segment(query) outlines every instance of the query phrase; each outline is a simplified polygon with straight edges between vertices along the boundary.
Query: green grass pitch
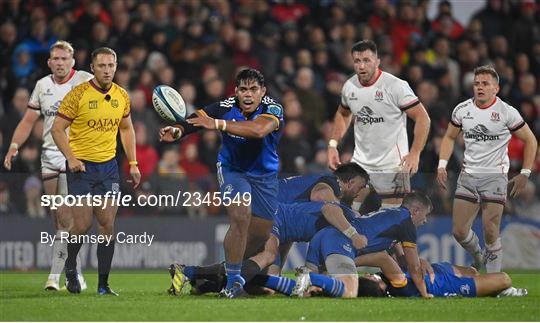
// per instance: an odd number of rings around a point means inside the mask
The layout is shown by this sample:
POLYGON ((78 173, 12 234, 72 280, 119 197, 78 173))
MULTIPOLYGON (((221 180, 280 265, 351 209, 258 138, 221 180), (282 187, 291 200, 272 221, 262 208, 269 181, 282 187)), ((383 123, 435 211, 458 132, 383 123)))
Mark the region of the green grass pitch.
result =
POLYGON ((120 293, 120 297, 96 296, 96 272, 84 274, 88 281, 89 289, 79 295, 71 295, 67 291, 47 292, 42 289, 47 276, 46 272, 18 273, 5 271, 0 273, 0 321, 6 321, 540 321, 540 272, 514 271, 510 273, 515 286, 529 288, 529 296, 521 298, 442 298, 429 300, 415 299, 349 299, 313 298, 297 299, 280 296, 233 300, 219 299, 214 295, 173 297, 165 293, 170 284, 168 273, 164 271, 132 272, 113 271, 110 279, 112 288, 120 293))

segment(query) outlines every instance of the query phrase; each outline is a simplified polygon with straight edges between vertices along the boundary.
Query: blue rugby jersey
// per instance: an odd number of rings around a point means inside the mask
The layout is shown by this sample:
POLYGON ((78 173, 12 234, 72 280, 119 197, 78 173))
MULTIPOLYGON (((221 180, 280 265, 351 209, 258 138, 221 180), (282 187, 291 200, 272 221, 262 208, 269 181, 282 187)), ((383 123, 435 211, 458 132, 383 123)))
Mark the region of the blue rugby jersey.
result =
POLYGON ((312 175, 294 176, 282 179, 279 180, 279 191, 277 199, 281 203, 308 202, 310 199, 311 191, 315 185, 322 182, 328 184, 334 192, 335 196, 339 197, 341 193, 336 176, 331 174, 325 174, 321 175, 312 175))
MULTIPOLYGON (((246 138, 234 135, 227 132, 222 132, 222 145, 218 155, 218 161, 222 166, 234 171, 245 173, 249 175, 260 175, 277 174, 279 167, 279 158, 277 152, 277 146, 284 129, 283 108, 279 103, 269 96, 264 96, 261 103, 254 112, 249 115, 245 116, 240 108, 238 104, 237 98, 233 96, 226 99, 209 105, 196 112, 206 114, 211 118, 222 119, 229 121, 252 121, 259 117, 265 117, 274 119, 277 124, 276 129, 269 134, 262 138, 246 138)), ((184 127, 184 133, 187 134, 201 129, 185 123, 181 123, 184 127)), ((188 119, 194 117, 194 113, 188 119)))

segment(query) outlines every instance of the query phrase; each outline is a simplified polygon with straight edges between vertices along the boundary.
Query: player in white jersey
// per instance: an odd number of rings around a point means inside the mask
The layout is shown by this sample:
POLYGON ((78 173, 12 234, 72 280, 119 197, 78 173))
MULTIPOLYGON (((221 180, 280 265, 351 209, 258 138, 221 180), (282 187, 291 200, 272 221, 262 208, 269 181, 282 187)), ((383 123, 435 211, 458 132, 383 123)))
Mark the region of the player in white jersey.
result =
POLYGON ((485 265, 488 273, 501 271, 502 257, 502 247, 499 233, 501 220, 507 193, 509 162, 507 146, 513 133, 525 143, 523 163, 521 173, 510 180, 513 185, 511 196, 516 196, 523 191, 530 175, 536 153, 536 138, 517 110, 496 96, 499 90, 499 76, 492 67, 484 66, 475 69, 473 86, 474 98, 458 104, 453 111, 451 120, 441 144, 437 179, 440 185, 445 189, 447 178, 446 165, 452 153, 455 141, 459 133, 463 132, 465 145, 464 164, 457 184, 453 208, 453 234, 456 239, 474 258, 474 266, 478 268, 485 265), (477 235, 471 229, 473 221, 481 206, 482 218, 486 250, 483 256, 477 235))
MULTIPOLYGON (((74 51, 70 43, 63 41, 58 41, 50 47, 50 57, 47 62, 52 73, 39 80, 36 84, 28 104, 28 108, 18 125, 13 135, 12 141, 4 161, 4 165, 7 170, 11 169, 12 158, 16 156, 19 148, 27 139, 35 123, 42 114, 44 119, 43 132, 43 142, 41 160, 41 171, 45 195, 67 194, 67 186, 65 170, 65 158, 53 141, 50 131, 58 108, 65 95, 74 87, 91 79, 93 75, 84 71, 75 71, 73 67, 75 62, 73 57, 74 51)), ((44 289, 50 290, 59 290, 59 280, 67 254, 67 244, 62 243, 57 239, 53 245, 53 256, 50 274, 44 289)), ((73 223, 72 215, 68 207, 63 206, 55 210, 50 210, 58 238, 62 232, 68 232, 73 223)), ((79 280, 86 286, 81 274, 79 280)))
MULTIPOLYGON (((400 79, 379 69, 380 61, 375 43, 369 40, 363 40, 353 45, 351 52, 355 73, 342 87, 341 102, 335 115, 333 133, 328 145, 329 167, 334 170, 340 163, 337 147, 339 141, 345 134, 352 120, 354 120, 355 147, 352 161, 360 165, 369 173, 371 186, 382 199, 382 206, 387 207, 399 205, 404 194, 410 191, 410 174, 417 173, 420 154, 425 145, 429 131, 430 119, 425 109, 406 81, 400 79), (408 117, 415 121, 413 144, 409 152, 406 124, 408 117)), ((358 198, 352 206, 357 210, 361 204, 358 198)))

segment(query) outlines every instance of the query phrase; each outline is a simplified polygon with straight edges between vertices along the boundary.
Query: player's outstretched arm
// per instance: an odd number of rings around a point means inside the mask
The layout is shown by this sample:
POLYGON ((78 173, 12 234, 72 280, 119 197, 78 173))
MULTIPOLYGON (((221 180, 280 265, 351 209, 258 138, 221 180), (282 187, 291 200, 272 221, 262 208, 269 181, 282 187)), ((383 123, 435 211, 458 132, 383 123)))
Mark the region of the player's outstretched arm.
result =
POLYGON ((357 249, 361 249, 367 246, 368 240, 364 235, 359 234, 346 218, 341 207, 331 203, 327 203, 322 207, 321 211, 323 215, 328 222, 329 223, 340 231, 352 241, 353 246, 357 249))
POLYGON ((201 115, 185 120, 191 125, 208 129, 215 129, 246 138, 262 138, 278 128, 279 126, 277 119, 264 116, 259 117, 254 120, 244 121, 234 121, 212 118, 207 115, 201 115))
POLYGON ((403 250, 404 250, 405 257, 407 264, 407 268, 410 275, 414 283, 420 294, 424 298, 433 298, 433 295, 428 293, 422 272, 419 258, 417 248, 416 246, 404 246, 403 250))
POLYGON ((340 163, 339 157, 339 153, 337 149, 337 143, 342 139, 350 125, 352 118, 352 113, 350 109, 344 107, 340 104, 334 118, 334 123, 332 131, 331 140, 328 147, 328 161, 330 169, 335 170, 340 163))
POLYGON ((451 123, 449 123, 445 134, 442 140, 440 148, 439 157, 439 163, 437 173, 437 180, 439 184, 442 188, 447 189, 446 185, 447 177, 446 166, 451 155, 454 147, 455 141, 457 137, 461 130, 459 127, 457 127, 451 123))
POLYGON ((380 251, 380 252, 365 254, 355 258, 355 266, 362 266, 379 267, 384 275, 389 281, 397 284, 401 284, 406 279, 405 275, 398 264, 393 257, 389 255, 387 251, 380 251))
POLYGON ((512 189, 510 195, 513 197, 518 196, 525 188, 531 170, 533 166, 536 155, 537 145, 537 141, 533 133, 527 124, 525 125, 513 133, 524 142, 524 149, 522 169, 521 173, 512 178, 509 182, 513 183, 512 189))
POLYGON ((141 177, 136 157, 136 143, 135 134, 131 118, 129 115, 127 117, 123 117, 119 125, 120 138, 130 166, 130 170, 129 170, 133 187, 136 188, 139 184, 141 177))
POLYGON ((416 173, 418 171, 419 157, 427 141, 429 133, 431 121, 427 112, 421 102, 417 104, 417 105, 405 111, 408 117, 415 121, 414 132, 414 139, 409 154, 403 157, 401 161, 405 171, 412 174, 416 173))
POLYGON ((39 117, 39 113, 29 108, 28 108, 25 113, 23 117, 17 126, 14 132, 9 149, 5 157, 4 166, 7 170, 11 170, 11 166, 12 158, 16 156, 19 148, 28 138, 35 123, 39 117))

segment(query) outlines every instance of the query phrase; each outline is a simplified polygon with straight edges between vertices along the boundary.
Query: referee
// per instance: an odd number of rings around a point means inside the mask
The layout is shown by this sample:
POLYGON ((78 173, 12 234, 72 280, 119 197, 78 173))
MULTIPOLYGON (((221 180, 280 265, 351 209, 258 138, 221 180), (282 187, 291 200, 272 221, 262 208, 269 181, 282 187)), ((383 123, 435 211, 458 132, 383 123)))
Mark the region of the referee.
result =
MULTIPOLYGON (((91 55, 91 70, 94 74, 94 78, 73 88, 65 97, 60 106, 51 131, 54 141, 67 160, 67 174, 68 194, 73 195, 104 195, 108 192, 118 195, 120 183, 118 167, 116 160, 116 139, 119 131, 124 150, 129 161, 131 178, 135 188, 139 183, 141 175, 137 166, 135 144, 135 134, 130 115, 130 101, 126 91, 112 81, 117 67, 117 55, 111 48, 102 47, 95 50, 91 55), (65 130, 69 127, 69 141, 65 130)), ((118 295, 109 288, 108 279, 114 252, 114 220, 119 205, 111 205, 111 200, 101 200, 107 205, 103 208, 99 206, 94 207, 89 203, 72 207, 74 222, 68 247, 68 257, 65 264, 68 291, 72 293, 80 293, 80 284, 77 278, 76 265, 76 258, 82 244, 79 240, 73 241, 75 237, 86 234, 91 227, 94 214, 98 223, 99 235, 112 239, 110 243, 104 242, 98 244, 97 253, 99 278, 98 295, 118 295)))

